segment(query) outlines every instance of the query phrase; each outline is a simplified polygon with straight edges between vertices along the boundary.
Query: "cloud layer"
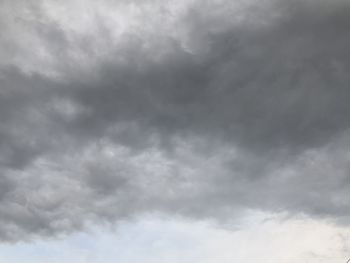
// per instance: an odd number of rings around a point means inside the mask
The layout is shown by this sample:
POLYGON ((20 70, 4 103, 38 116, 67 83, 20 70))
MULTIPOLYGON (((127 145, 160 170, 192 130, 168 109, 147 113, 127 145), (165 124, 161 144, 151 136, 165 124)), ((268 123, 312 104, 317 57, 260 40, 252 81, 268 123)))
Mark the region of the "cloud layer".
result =
POLYGON ((350 6, 344 1, 286 1, 282 0, 252 1, 142 1, 61 1, 18 1, 1 1, 0 74, 0 239, 10 241, 24 240, 37 235, 49 236, 82 229, 90 223, 112 222, 146 213, 159 212, 208 219, 227 220, 250 209, 328 217, 347 223, 350 210, 348 191, 350 187, 348 173, 349 145, 349 60, 347 52, 350 40, 348 34, 350 6))

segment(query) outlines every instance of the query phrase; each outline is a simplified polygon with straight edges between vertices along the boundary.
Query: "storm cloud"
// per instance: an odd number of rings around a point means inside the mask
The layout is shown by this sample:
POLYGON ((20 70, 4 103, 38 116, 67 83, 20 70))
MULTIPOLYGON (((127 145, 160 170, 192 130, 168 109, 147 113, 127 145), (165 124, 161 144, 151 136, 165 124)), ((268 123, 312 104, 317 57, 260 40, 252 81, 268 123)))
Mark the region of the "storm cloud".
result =
POLYGON ((255 1, 142 1, 36 1, 19 1, 1 1, 0 37, 0 239, 6 241, 24 240, 37 236, 48 236, 82 230, 89 224, 114 223, 127 218, 149 213, 164 213, 203 219, 228 220, 252 209, 278 213, 303 214, 314 217, 325 217, 347 223, 350 212, 349 197, 350 104, 349 47, 350 5, 345 1, 289 1, 279 0, 255 1))

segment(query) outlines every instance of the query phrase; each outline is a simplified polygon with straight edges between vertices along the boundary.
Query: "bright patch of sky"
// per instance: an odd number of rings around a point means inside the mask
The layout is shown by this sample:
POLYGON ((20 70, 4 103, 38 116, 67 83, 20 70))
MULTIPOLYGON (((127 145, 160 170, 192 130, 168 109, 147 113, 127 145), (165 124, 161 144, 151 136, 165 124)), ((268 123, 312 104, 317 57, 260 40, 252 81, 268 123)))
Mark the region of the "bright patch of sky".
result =
POLYGON ((223 228, 208 222, 196 222, 178 218, 168 218, 156 216, 151 216, 140 219, 122 223, 116 228, 96 228, 88 232, 75 234, 61 239, 41 240, 29 243, 3 244, 0 248, 0 262, 20 263, 24 262, 31 263, 61 262, 74 263, 110 263, 114 262, 127 263, 149 262, 158 263, 175 263, 179 262, 226 263, 238 262, 243 263, 263 261, 273 263, 313 262, 330 263, 343 262, 350 253, 346 248, 349 243, 349 230, 329 223, 304 218, 284 219, 280 217, 260 214, 253 214, 237 225, 229 226, 223 228))

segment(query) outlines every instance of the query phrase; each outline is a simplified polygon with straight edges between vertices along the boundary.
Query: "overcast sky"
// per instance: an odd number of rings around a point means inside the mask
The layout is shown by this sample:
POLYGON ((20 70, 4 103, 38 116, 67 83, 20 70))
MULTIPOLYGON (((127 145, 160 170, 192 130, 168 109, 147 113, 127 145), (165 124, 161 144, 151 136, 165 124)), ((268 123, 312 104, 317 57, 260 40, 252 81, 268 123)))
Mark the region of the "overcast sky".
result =
POLYGON ((350 3, 346 0, 22 0, 0 0, 0 262, 6 262, 129 263, 136 262, 169 263, 173 262, 236 263, 257 262, 284 263, 345 262, 350 255, 350 30, 350 3))

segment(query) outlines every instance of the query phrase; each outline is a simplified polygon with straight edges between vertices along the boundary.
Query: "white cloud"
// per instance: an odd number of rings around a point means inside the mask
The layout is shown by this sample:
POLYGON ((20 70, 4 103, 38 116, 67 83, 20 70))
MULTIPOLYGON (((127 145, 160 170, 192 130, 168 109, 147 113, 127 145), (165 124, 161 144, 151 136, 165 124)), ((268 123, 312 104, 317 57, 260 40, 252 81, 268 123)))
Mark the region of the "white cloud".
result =
POLYGON ((228 263, 237 262, 241 263, 256 262, 283 263, 303 262, 316 263, 332 263, 345 262, 350 252, 345 248, 349 243, 349 229, 333 225, 325 221, 316 221, 305 218, 295 218, 284 221, 278 216, 254 213, 244 219, 240 227, 235 230, 221 228, 207 222, 201 222, 187 221, 178 217, 173 218, 152 216, 142 218, 135 221, 120 223, 117 229, 109 231, 105 229, 97 228, 93 231, 77 234, 57 240, 42 240, 27 244, 21 243, 14 245, 3 245, 0 249, 0 262, 18 263, 23 262, 37 263, 52 262, 83 263, 137 263, 141 262, 164 263, 175 263, 179 262, 188 263, 198 262, 209 263, 228 263))

